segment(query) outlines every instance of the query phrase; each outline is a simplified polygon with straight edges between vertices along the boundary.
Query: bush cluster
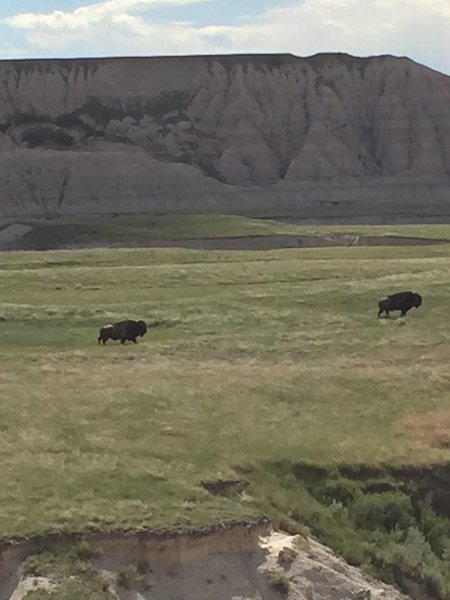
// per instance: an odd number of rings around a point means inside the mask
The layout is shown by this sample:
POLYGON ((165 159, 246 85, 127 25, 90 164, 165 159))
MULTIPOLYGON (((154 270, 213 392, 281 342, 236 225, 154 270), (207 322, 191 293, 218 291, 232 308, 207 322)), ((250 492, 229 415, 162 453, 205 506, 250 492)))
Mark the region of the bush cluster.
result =
POLYGON ((276 465, 263 479, 257 471, 254 477, 247 471, 247 476, 256 487, 260 486, 265 499, 264 510, 278 527, 294 532, 300 528, 307 526, 311 533, 346 559, 349 563, 363 568, 371 574, 397 586, 406 593, 412 593, 412 586, 419 587, 423 596, 433 600, 450 600, 450 519, 438 514, 431 508, 423 508, 414 490, 400 482, 388 481, 382 473, 378 482, 372 481, 370 486, 366 486, 363 479, 354 481, 334 470, 293 467, 290 474, 285 465, 276 465))

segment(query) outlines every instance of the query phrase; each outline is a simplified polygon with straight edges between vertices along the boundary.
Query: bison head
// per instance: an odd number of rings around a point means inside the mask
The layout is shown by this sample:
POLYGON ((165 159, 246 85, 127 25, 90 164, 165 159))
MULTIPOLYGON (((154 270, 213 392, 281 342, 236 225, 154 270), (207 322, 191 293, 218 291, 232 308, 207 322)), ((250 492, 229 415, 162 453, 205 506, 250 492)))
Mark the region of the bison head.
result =
POLYGON ((141 337, 144 336, 147 331, 147 326, 145 322, 141 320, 137 322, 137 323, 139 330, 139 334, 141 337))
POLYGON ((417 308, 421 306, 422 302, 422 298, 419 294, 415 293, 414 296, 414 306, 417 308))

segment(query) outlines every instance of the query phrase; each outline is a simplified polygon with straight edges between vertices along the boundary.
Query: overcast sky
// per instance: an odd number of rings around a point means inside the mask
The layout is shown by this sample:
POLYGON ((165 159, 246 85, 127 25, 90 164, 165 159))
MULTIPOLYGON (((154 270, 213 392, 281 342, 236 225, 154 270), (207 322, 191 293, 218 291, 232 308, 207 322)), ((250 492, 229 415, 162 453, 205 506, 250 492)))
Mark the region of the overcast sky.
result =
POLYGON ((361 56, 388 54, 408 57, 450 75, 450 0, 96 0, 0 0, 0 58, 194 54, 201 53, 285 52, 306 56, 319 52, 341 51, 361 56))

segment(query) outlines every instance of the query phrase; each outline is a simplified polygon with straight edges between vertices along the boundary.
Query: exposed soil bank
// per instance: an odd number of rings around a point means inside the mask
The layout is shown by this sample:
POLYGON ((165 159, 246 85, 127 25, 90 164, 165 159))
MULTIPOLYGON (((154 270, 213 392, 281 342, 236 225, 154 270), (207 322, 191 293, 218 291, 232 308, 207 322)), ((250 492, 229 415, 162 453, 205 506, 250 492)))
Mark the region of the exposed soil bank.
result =
POLYGON ((170 530, 136 532, 132 531, 100 532, 80 534, 51 534, 18 540, 6 540, 0 543, 0 600, 8 600, 19 583, 21 575, 20 564, 31 555, 46 552, 61 552, 82 540, 87 541, 94 554, 98 554, 102 568, 118 570, 125 565, 146 563, 156 567, 168 568, 176 566, 185 568, 195 563, 201 563, 211 556, 227 553, 246 554, 259 552, 259 537, 269 533, 269 523, 267 519, 261 518, 251 521, 214 524, 203 528, 177 528, 170 530))
MULTIPOLYGON (((190 551, 188 561, 180 560, 176 553, 164 558, 158 556, 158 543, 150 542, 143 548, 133 537, 117 538, 113 544, 87 545, 70 546, 30 556, 16 571, 21 573, 17 584, 10 594, 1 596, 7 600, 22 600, 79 597, 95 600, 279 600, 282 596, 287 600, 407 600, 396 589, 371 577, 337 557, 326 547, 311 539, 278 532, 268 532, 267 536, 242 543, 241 533, 238 528, 218 532, 202 538, 200 555, 190 551)), ((166 541, 174 548, 181 543, 181 538, 166 541)))

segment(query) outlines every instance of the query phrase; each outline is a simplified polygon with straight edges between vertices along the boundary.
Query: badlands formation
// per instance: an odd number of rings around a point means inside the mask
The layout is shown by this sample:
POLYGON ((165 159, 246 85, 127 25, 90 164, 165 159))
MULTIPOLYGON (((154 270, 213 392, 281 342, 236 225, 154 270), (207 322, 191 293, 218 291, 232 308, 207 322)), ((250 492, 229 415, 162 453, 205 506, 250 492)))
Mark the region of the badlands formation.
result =
POLYGON ((0 61, 0 218, 14 218, 123 212, 220 212, 331 217, 345 214, 368 219, 382 215, 444 215, 450 196, 450 78, 406 59, 384 56, 363 59, 341 54, 324 54, 306 58, 282 55, 204 56, 183 57, 0 61))

